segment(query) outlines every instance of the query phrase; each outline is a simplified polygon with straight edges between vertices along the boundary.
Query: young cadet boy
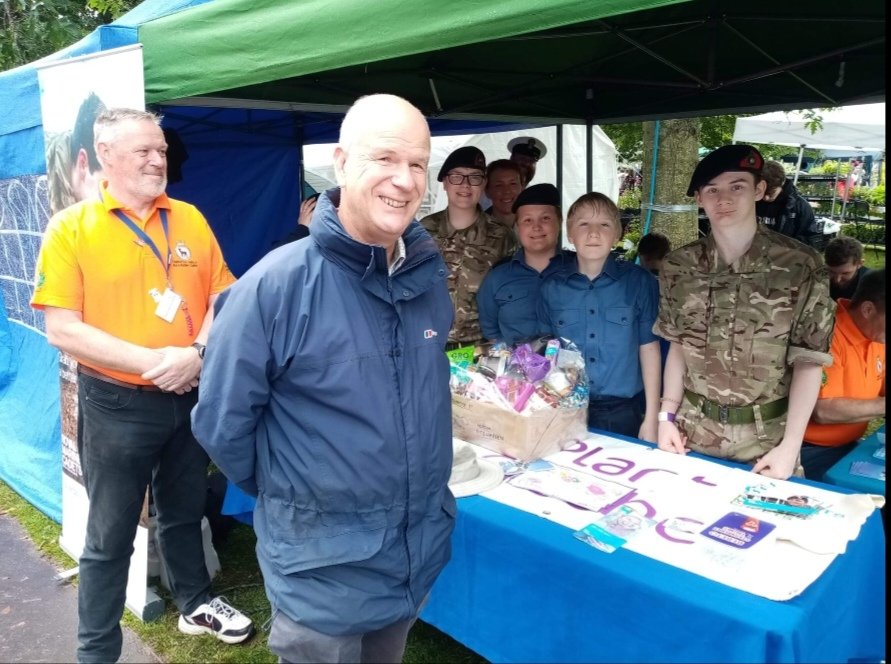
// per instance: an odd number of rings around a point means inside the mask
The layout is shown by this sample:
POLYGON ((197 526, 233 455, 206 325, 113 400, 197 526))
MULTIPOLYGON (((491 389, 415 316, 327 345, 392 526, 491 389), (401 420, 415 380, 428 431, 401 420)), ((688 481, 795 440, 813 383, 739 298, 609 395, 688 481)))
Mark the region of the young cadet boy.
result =
POLYGON ((509 258, 494 266, 485 277, 477 295, 480 324, 484 338, 494 341, 502 341, 511 345, 539 336, 542 332, 537 313, 538 302, 542 280, 548 276, 564 269, 567 264, 574 264, 574 253, 558 248, 562 217, 559 192, 553 184, 542 183, 529 187, 521 192, 512 205, 512 211, 516 218, 516 231, 522 246, 509 258))
POLYGON ((832 363, 828 350, 833 328, 834 304, 829 297, 829 273, 817 251, 758 224, 754 205, 763 196, 766 185, 761 176, 763 157, 749 145, 728 145, 709 154, 696 166, 687 192, 705 210, 711 224, 711 234, 666 255, 660 275, 661 303, 655 333, 672 342, 664 373, 663 410, 659 415, 659 449, 677 453, 695 452, 754 464, 753 471, 779 480, 801 472, 799 456, 803 435, 819 391, 822 366, 832 363))
POLYGON ((577 254, 577 263, 550 277, 542 284, 539 314, 544 328, 554 335, 571 340, 584 355, 589 386, 589 427, 656 442, 661 366, 659 343, 652 330, 656 318, 659 295, 657 281, 649 272, 634 263, 617 261, 610 251, 622 233, 619 209, 609 198, 599 193, 588 193, 579 198, 569 209, 567 223, 568 236, 577 254))

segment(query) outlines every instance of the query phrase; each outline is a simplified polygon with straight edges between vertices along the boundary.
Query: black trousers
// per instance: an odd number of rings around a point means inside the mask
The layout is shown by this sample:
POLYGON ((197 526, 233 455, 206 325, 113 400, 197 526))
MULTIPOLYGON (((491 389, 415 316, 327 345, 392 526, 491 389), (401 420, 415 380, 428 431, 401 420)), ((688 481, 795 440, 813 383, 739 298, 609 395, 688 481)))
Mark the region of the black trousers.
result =
POLYGON ((645 393, 642 391, 630 398, 614 397, 607 397, 593 398, 589 401, 588 414, 588 428, 594 428, 631 437, 637 439, 646 409, 645 393))
POLYGON ((805 477, 812 480, 820 481, 830 468, 855 447, 856 441, 839 446, 832 447, 817 445, 806 442, 802 442, 801 453, 801 462, 804 469, 805 477))
POLYGON ((181 612, 190 613, 210 598, 210 581, 205 564, 201 528, 206 499, 208 456, 191 434, 190 413, 197 400, 197 390, 182 395, 134 390, 81 374, 78 378, 78 445, 89 505, 85 546, 79 561, 79 647, 77 657, 79 662, 116 662, 121 653, 122 635, 119 624, 124 608, 130 558, 147 487, 151 481, 161 549, 168 571, 173 598, 181 612))

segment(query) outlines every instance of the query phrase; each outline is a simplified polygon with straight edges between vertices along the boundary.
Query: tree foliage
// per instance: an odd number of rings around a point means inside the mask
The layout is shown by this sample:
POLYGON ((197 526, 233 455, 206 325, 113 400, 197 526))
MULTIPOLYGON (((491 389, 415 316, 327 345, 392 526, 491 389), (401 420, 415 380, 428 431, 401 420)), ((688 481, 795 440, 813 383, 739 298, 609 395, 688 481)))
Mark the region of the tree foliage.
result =
POLYGON ((93 9, 102 14, 111 17, 112 20, 117 18, 131 9, 141 2, 141 0, 88 0, 87 4, 93 9))
POLYGON ((109 22, 138 4, 139 0, 59 0, 0 0, 0 70, 7 70, 39 59, 76 42, 99 26, 109 22))
MULTIPOLYGON (((634 123, 603 125, 601 127, 613 142, 619 155, 620 161, 627 163, 637 163, 643 161, 643 123, 634 123)), ((710 151, 724 145, 732 143, 736 117, 750 117, 754 113, 735 115, 723 115, 702 117, 700 127, 700 146, 710 151)), ((784 155, 797 154, 797 149, 785 146, 758 144, 757 146, 766 159, 781 159, 784 155)), ((812 110, 805 112, 808 127, 815 131, 820 128, 822 118, 817 111, 812 110)), ((817 151, 806 150, 804 155, 815 156, 817 151)))

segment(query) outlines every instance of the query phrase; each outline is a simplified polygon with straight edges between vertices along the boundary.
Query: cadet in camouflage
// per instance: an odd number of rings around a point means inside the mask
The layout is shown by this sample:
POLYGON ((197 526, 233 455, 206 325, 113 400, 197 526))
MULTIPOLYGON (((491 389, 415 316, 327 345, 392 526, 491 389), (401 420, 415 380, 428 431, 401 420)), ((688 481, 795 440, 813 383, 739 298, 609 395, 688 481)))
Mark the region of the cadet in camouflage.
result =
POLYGON ((754 464, 754 471, 781 479, 800 473, 799 454, 804 429, 816 400, 822 365, 832 364, 828 350, 834 324, 834 304, 829 297, 828 272, 818 251, 757 224, 754 205, 766 187, 760 179, 761 155, 748 145, 722 147, 705 158, 694 172, 689 191, 709 215, 713 233, 667 255, 660 276, 661 308, 653 331, 672 342, 666 366, 659 431, 659 448, 682 453, 686 448, 705 454, 754 464))
POLYGON ((486 163, 483 153, 473 146, 465 146, 454 151, 447 157, 438 175, 438 180, 442 182, 448 196, 448 208, 420 220, 439 247, 449 271, 447 285, 455 313, 454 322, 449 334, 447 349, 481 342, 483 338, 479 321, 476 296, 483 279, 492 266, 510 253, 514 242, 512 230, 494 220, 478 206, 485 182, 486 163))
POLYGON ((492 266, 506 256, 510 255, 514 240, 513 231, 479 210, 472 225, 466 229, 456 230, 450 225, 448 209, 428 216, 421 221, 439 247, 449 271, 447 286, 455 312, 455 319, 449 335, 449 343, 461 346, 475 344, 484 339, 480 326, 476 298, 477 293, 484 278, 492 266))

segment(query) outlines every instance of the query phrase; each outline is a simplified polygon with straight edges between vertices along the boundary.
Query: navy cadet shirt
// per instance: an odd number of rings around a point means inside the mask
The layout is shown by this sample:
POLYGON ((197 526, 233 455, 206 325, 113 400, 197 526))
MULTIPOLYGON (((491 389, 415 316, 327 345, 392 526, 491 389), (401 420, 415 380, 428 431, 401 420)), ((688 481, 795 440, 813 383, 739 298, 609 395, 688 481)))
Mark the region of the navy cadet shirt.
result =
POLYGON ((484 337, 489 340, 499 340, 511 345, 547 334, 548 330, 541 325, 538 316, 538 303, 541 284, 545 278, 575 264, 574 252, 559 249, 541 274, 526 263, 524 250, 520 248, 511 258, 493 266, 485 277, 477 294, 480 326, 484 337))
POLYGON ((556 336, 570 339, 584 355, 591 398, 604 397, 630 398, 643 389, 639 350, 640 346, 659 340, 652 331, 658 312, 659 293, 657 279, 644 268, 629 262, 618 261, 610 254, 600 275, 592 280, 579 272, 576 265, 547 279, 542 283, 539 312, 545 330, 556 336))

